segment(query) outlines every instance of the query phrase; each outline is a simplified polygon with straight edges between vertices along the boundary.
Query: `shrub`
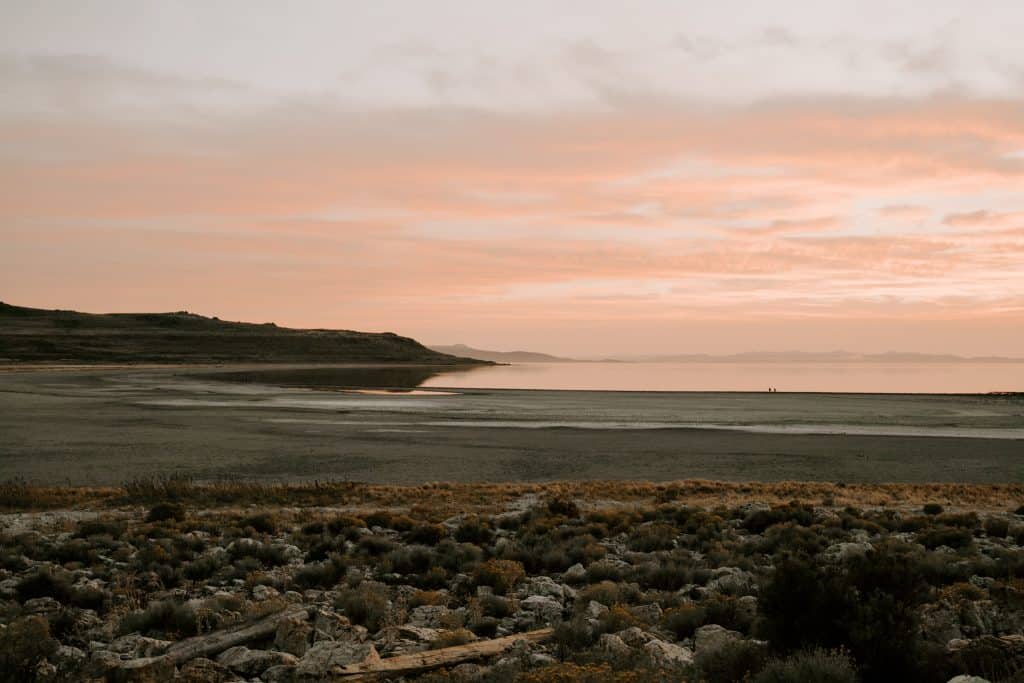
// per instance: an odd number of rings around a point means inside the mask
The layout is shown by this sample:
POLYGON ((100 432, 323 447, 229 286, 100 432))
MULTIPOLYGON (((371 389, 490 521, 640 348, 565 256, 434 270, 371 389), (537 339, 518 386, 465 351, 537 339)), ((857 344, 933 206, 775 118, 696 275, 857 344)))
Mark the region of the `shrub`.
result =
POLYGON ((932 516, 938 515, 944 512, 944 509, 942 505, 934 503, 928 503, 923 506, 922 510, 924 514, 932 516))
POLYGON ((328 560, 322 562, 305 564, 294 575, 293 580, 300 588, 323 588, 328 589, 337 585, 345 576, 347 569, 347 563, 342 555, 330 555, 328 560))
POLYGON ((610 581, 602 581, 600 583, 590 586, 579 593, 575 604, 581 610, 586 608, 590 601, 595 601, 609 607, 623 600, 618 585, 610 581))
POLYGON ((479 546, 489 544, 493 537, 493 533, 489 525, 478 517, 473 516, 464 520, 456 530, 454 536, 457 541, 463 543, 471 543, 479 546))
POLYGON ((992 517, 985 520, 983 527, 985 532, 989 537, 1002 539, 1008 535, 1010 526, 1009 521, 1005 519, 992 517))
POLYGON ((630 550, 647 553, 672 549, 675 544, 675 539, 678 534, 674 526, 663 523, 654 523, 644 525, 638 528, 629 540, 628 546, 630 550))
POLYGON ((464 629, 456 629, 449 631, 443 632, 437 639, 430 644, 430 649, 439 649, 467 644, 476 640, 475 636, 471 631, 464 629))
POLYGON ((928 590, 917 564, 887 547, 882 548, 851 560, 844 573, 840 568, 819 566, 805 558, 790 558, 779 564, 772 579, 762 589, 758 604, 762 614, 762 631, 774 649, 787 652, 810 646, 830 648, 847 647, 863 669, 865 680, 922 680, 928 677, 919 675, 917 658, 921 641, 918 628, 917 609, 928 590))
POLYGON ((435 591, 427 591, 419 590, 412 594, 409 599, 409 607, 413 609, 420 606, 429 605, 437 605, 446 606, 449 601, 449 597, 447 593, 435 591))
MULTIPOLYGON (((795 653, 785 659, 777 659, 770 662, 753 678, 754 683, 857 683, 858 679, 857 670, 852 659, 844 650, 825 650, 816 648, 795 653)), ((892 680, 902 680, 897 678, 892 680)))
POLYGON ((697 628, 706 623, 706 610, 699 605, 693 604, 683 606, 666 611, 663 617, 663 621, 665 628, 674 634, 678 640, 692 637, 697 628))
POLYGON ((146 635, 156 634, 181 637, 196 635, 200 629, 199 617, 190 605, 172 600, 164 600, 151 603, 144 609, 127 614, 121 620, 118 630, 121 635, 137 632, 146 635))
POLYGON ((278 527, 277 520, 269 513, 262 513, 247 517, 241 520, 240 525, 243 527, 250 527, 258 533, 267 534, 271 534, 276 533, 278 527))
POLYGON ((364 583, 356 588, 344 591, 335 602, 335 607, 340 610, 354 623, 364 626, 371 632, 377 632, 384 624, 388 615, 390 604, 385 590, 379 585, 368 585, 364 583))
POLYGON ((157 504, 148 511, 145 521, 150 523, 167 521, 171 520, 176 521, 184 521, 186 514, 184 506, 178 503, 173 503, 166 502, 157 504))
POLYGON ((570 518, 578 518, 580 515, 580 509, 576 502, 569 498, 557 497, 549 500, 546 507, 549 514, 558 516, 562 516, 570 518))
POLYGON ((973 541, 973 536, 969 530, 960 528, 948 527, 937 527, 918 533, 917 538, 920 543, 929 549, 934 549, 940 546, 947 546, 955 549, 969 547, 973 541))
POLYGON ((750 532, 760 534, 773 525, 785 523, 790 523, 801 526, 810 526, 814 520, 813 507, 795 502, 786 505, 775 507, 768 510, 759 510, 752 513, 743 521, 742 526, 750 532))
POLYGON ((446 528, 439 524, 421 524, 414 527, 403 535, 403 539, 408 543, 432 546, 437 545, 447 534, 446 528))
MULTIPOLYGON (((730 683, 747 680, 763 668, 767 657, 767 649, 763 644, 745 640, 737 640, 698 655, 695 660, 701 674, 701 680, 707 683, 730 683)), ((814 679, 804 679, 809 681, 814 679)))
POLYGON ((35 680, 36 668, 42 661, 55 652, 58 647, 57 641, 51 638, 47 621, 41 616, 31 616, 16 620, 0 631, 0 683, 18 683, 35 680))
POLYGON ((479 566, 474 574, 474 584, 479 585, 490 586, 497 595, 505 595, 521 581, 525 575, 524 567, 520 562, 508 560, 492 559, 479 566))

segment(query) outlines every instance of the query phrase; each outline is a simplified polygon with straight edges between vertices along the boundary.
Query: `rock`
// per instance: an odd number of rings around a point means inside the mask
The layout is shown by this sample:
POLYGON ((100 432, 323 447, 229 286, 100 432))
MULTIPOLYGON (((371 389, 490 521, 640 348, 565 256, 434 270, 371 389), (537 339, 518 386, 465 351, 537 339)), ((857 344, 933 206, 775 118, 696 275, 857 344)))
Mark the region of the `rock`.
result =
POLYGON ((597 650, 607 659, 613 661, 623 661, 632 655, 632 650, 619 636, 612 634, 602 634, 597 641, 597 650))
POLYGON ((736 619, 742 623, 752 623, 757 616, 758 606, 758 599, 754 596, 743 596, 735 600, 736 619))
POLYGON ((85 652, 78 648, 66 645, 60 645, 50 658, 55 668, 56 679, 61 680, 72 680, 78 677, 75 675, 85 666, 88 661, 88 657, 85 652))
POLYGON ((959 675, 949 679, 948 683, 990 683, 989 679, 968 675, 959 675))
POLYGON ((540 595, 532 595, 520 601, 520 608, 532 614, 534 622, 540 624, 548 624, 553 623, 561 619, 563 610, 561 603, 553 598, 540 595))
POLYGON ((375 638, 375 645, 379 651, 387 656, 392 656, 422 651, 428 648, 430 644, 438 638, 439 634, 438 630, 406 625, 384 628, 375 638))
POLYGON ((268 668, 259 678, 265 683, 291 683, 296 680, 296 667, 285 665, 279 665, 268 668))
POLYGON ((558 583, 551 578, 546 576, 538 576, 527 580, 517 591, 517 595, 521 597, 534 596, 540 596, 552 598, 561 602, 570 596, 566 595, 567 591, 574 594, 575 592, 571 589, 558 583))
POLYGON ((278 624, 275 635, 274 644, 277 649, 289 653, 298 657, 302 657, 311 645, 314 627, 306 620, 297 615, 288 619, 281 620, 278 624))
POLYGON ((296 669, 296 675, 300 677, 323 677, 331 675, 347 665, 363 663, 373 663, 381 660, 373 645, 366 643, 338 642, 323 641, 314 644, 300 660, 296 669))
POLYGON ((854 557, 861 557, 865 555, 874 548, 870 543, 862 541, 863 542, 843 542, 830 545, 823 554, 825 558, 830 561, 839 563, 844 562, 854 557))
POLYGON ((587 606, 584 613, 587 618, 594 619, 598 619, 608 612, 608 607, 596 601, 591 600, 587 606))
POLYGON ((706 587, 712 591, 730 594, 737 594, 750 592, 756 587, 756 583, 751 573, 736 567, 720 567, 712 572, 712 579, 708 583, 706 587))
POLYGON ((640 621, 645 624, 656 624, 661 621, 663 614, 662 608, 656 603, 649 603, 651 604, 630 606, 628 609, 629 613, 640 621))
POLYGON ((235 680, 238 678, 225 667, 207 658, 196 658, 185 664, 181 668, 178 680, 187 683, 224 683, 235 680))
POLYGON ((163 654, 173 642, 143 636, 137 633, 133 633, 116 639, 107 645, 103 646, 104 649, 117 654, 134 658, 153 657, 163 654))
POLYGON ((225 651, 217 657, 217 662, 234 672, 249 678, 258 676, 271 666, 284 665, 296 665, 299 660, 293 655, 283 652, 259 650, 252 650, 244 646, 236 646, 225 651))
POLYGON ((642 647, 652 640, 657 640, 654 636, 646 632, 639 628, 634 626, 623 630, 615 634, 626 644, 631 647, 636 648, 642 647))
POLYGON ((60 602, 51 597, 41 597, 27 600, 23 606, 25 615, 38 615, 46 617, 49 620, 59 614, 62 610, 62 606, 60 602))
POLYGON ((968 580, 970 584, 986 590, 992 587, 996 582, 995 578, 976 575, 972 575, 968 580))
POLYGON ((435 629, 439 629, 444 627, 443 619, 449 614, 450 610, 446 607, 438 605, 423 605, 413 609, 410 613, 408 623, 414 626, 435 629))
POLYGON ((738 632, 729 630, 717 624, 710 624, 697 628, 695 634, 695 642, 694 646, 695 654, 702 655, 716 651, 736 640, 742 639, 742 635, 738 632))
POLYGON ((162 683, 173 679, 175 672, 175 668, 171 662, 162 657, 148 657, 123 660, 115 653, 107 651, 102 651, 94 654, 90 660, 90 668, 111 683, 162 683))
POLYGON ((586 579, 586 570, 582 564, 578 563, 570 567, 562 574, 562 578, 565 582, 575 584, 583 583, 586 579))
POLYGON ((557 662, 555 658, 548 654, 540 652, 535 652, 530 654, 528 662, 531 667, 541 667, 551 665, 557 662))
POLYGON ((646 657, 657 669, 676 669, 692 665, 694 660, 693 652, 688 648, 655 639, 643 646, 643 650, 646 657))
POLYGON ((346 617, 319 609, 315 615, 313 621, 313 642, 326 641, 364 642, 368 636, 367 629, 361 626, 351 624, 346 617))
POLYGON ((255 585, 252 590, 252 596, 255 601, 263 601, 270 600, 279 596, 279 592, 274 587, 263 585, 255 585))

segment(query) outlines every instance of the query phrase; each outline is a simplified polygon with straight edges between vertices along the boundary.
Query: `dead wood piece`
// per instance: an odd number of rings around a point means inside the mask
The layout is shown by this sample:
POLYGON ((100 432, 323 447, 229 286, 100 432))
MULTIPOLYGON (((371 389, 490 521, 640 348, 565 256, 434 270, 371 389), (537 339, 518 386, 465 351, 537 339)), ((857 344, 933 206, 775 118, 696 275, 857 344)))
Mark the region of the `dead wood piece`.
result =
POLYGON ((304 619, 309 619, 309 608, 299 608, 279 612, 268 616, 258 621, 187 639, 175 643, 161 656, 177 666, 199 657, 212 657, 230 648, 274 635, 280 621, 297 617, 304 619))
POLYGON ((553 634, 553 628, 545 628, 524 633, 435 650, 397 656, 375 661, 349 665, 334 673, 331 679, 340 682, 373 680, 384 675, 400 675, 416 673, 500 654, 511 647, 518 641, 541 642, 550 638, 553 634))

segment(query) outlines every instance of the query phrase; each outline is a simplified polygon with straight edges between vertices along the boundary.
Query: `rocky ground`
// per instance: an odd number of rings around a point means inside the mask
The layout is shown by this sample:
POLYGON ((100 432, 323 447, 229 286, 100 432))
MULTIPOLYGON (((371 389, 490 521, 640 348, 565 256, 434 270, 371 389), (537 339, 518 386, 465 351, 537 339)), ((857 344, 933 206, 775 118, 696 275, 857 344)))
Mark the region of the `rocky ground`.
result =
POLYGON ((407 506, 205 508, 192 502, 76 512, 19 512, 0 517, 0 680, 229 681, 408 680, 439 681, 826 681, 951 680, 1024 681, 1024 509, 975 511, 933 505, 850 507, 832 501, 698 505, 668 488, 649 501, 578 501, 564 496, 529 494, 486 512, 407 506))

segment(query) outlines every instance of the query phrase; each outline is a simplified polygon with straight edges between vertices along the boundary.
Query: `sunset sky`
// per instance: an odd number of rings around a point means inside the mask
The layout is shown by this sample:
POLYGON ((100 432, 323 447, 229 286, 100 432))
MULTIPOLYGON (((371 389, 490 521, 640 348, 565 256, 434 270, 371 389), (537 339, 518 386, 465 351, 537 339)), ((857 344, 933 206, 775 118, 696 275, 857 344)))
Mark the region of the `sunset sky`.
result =
POLYGON ((0 4, 0 301, 98 312, 188 310, 227 319, 396 332, 425 341, 581 355, 802 349, 1024 355, 1024 2, 827 2, 383 2, 104 2, 27 0, 0 4))

